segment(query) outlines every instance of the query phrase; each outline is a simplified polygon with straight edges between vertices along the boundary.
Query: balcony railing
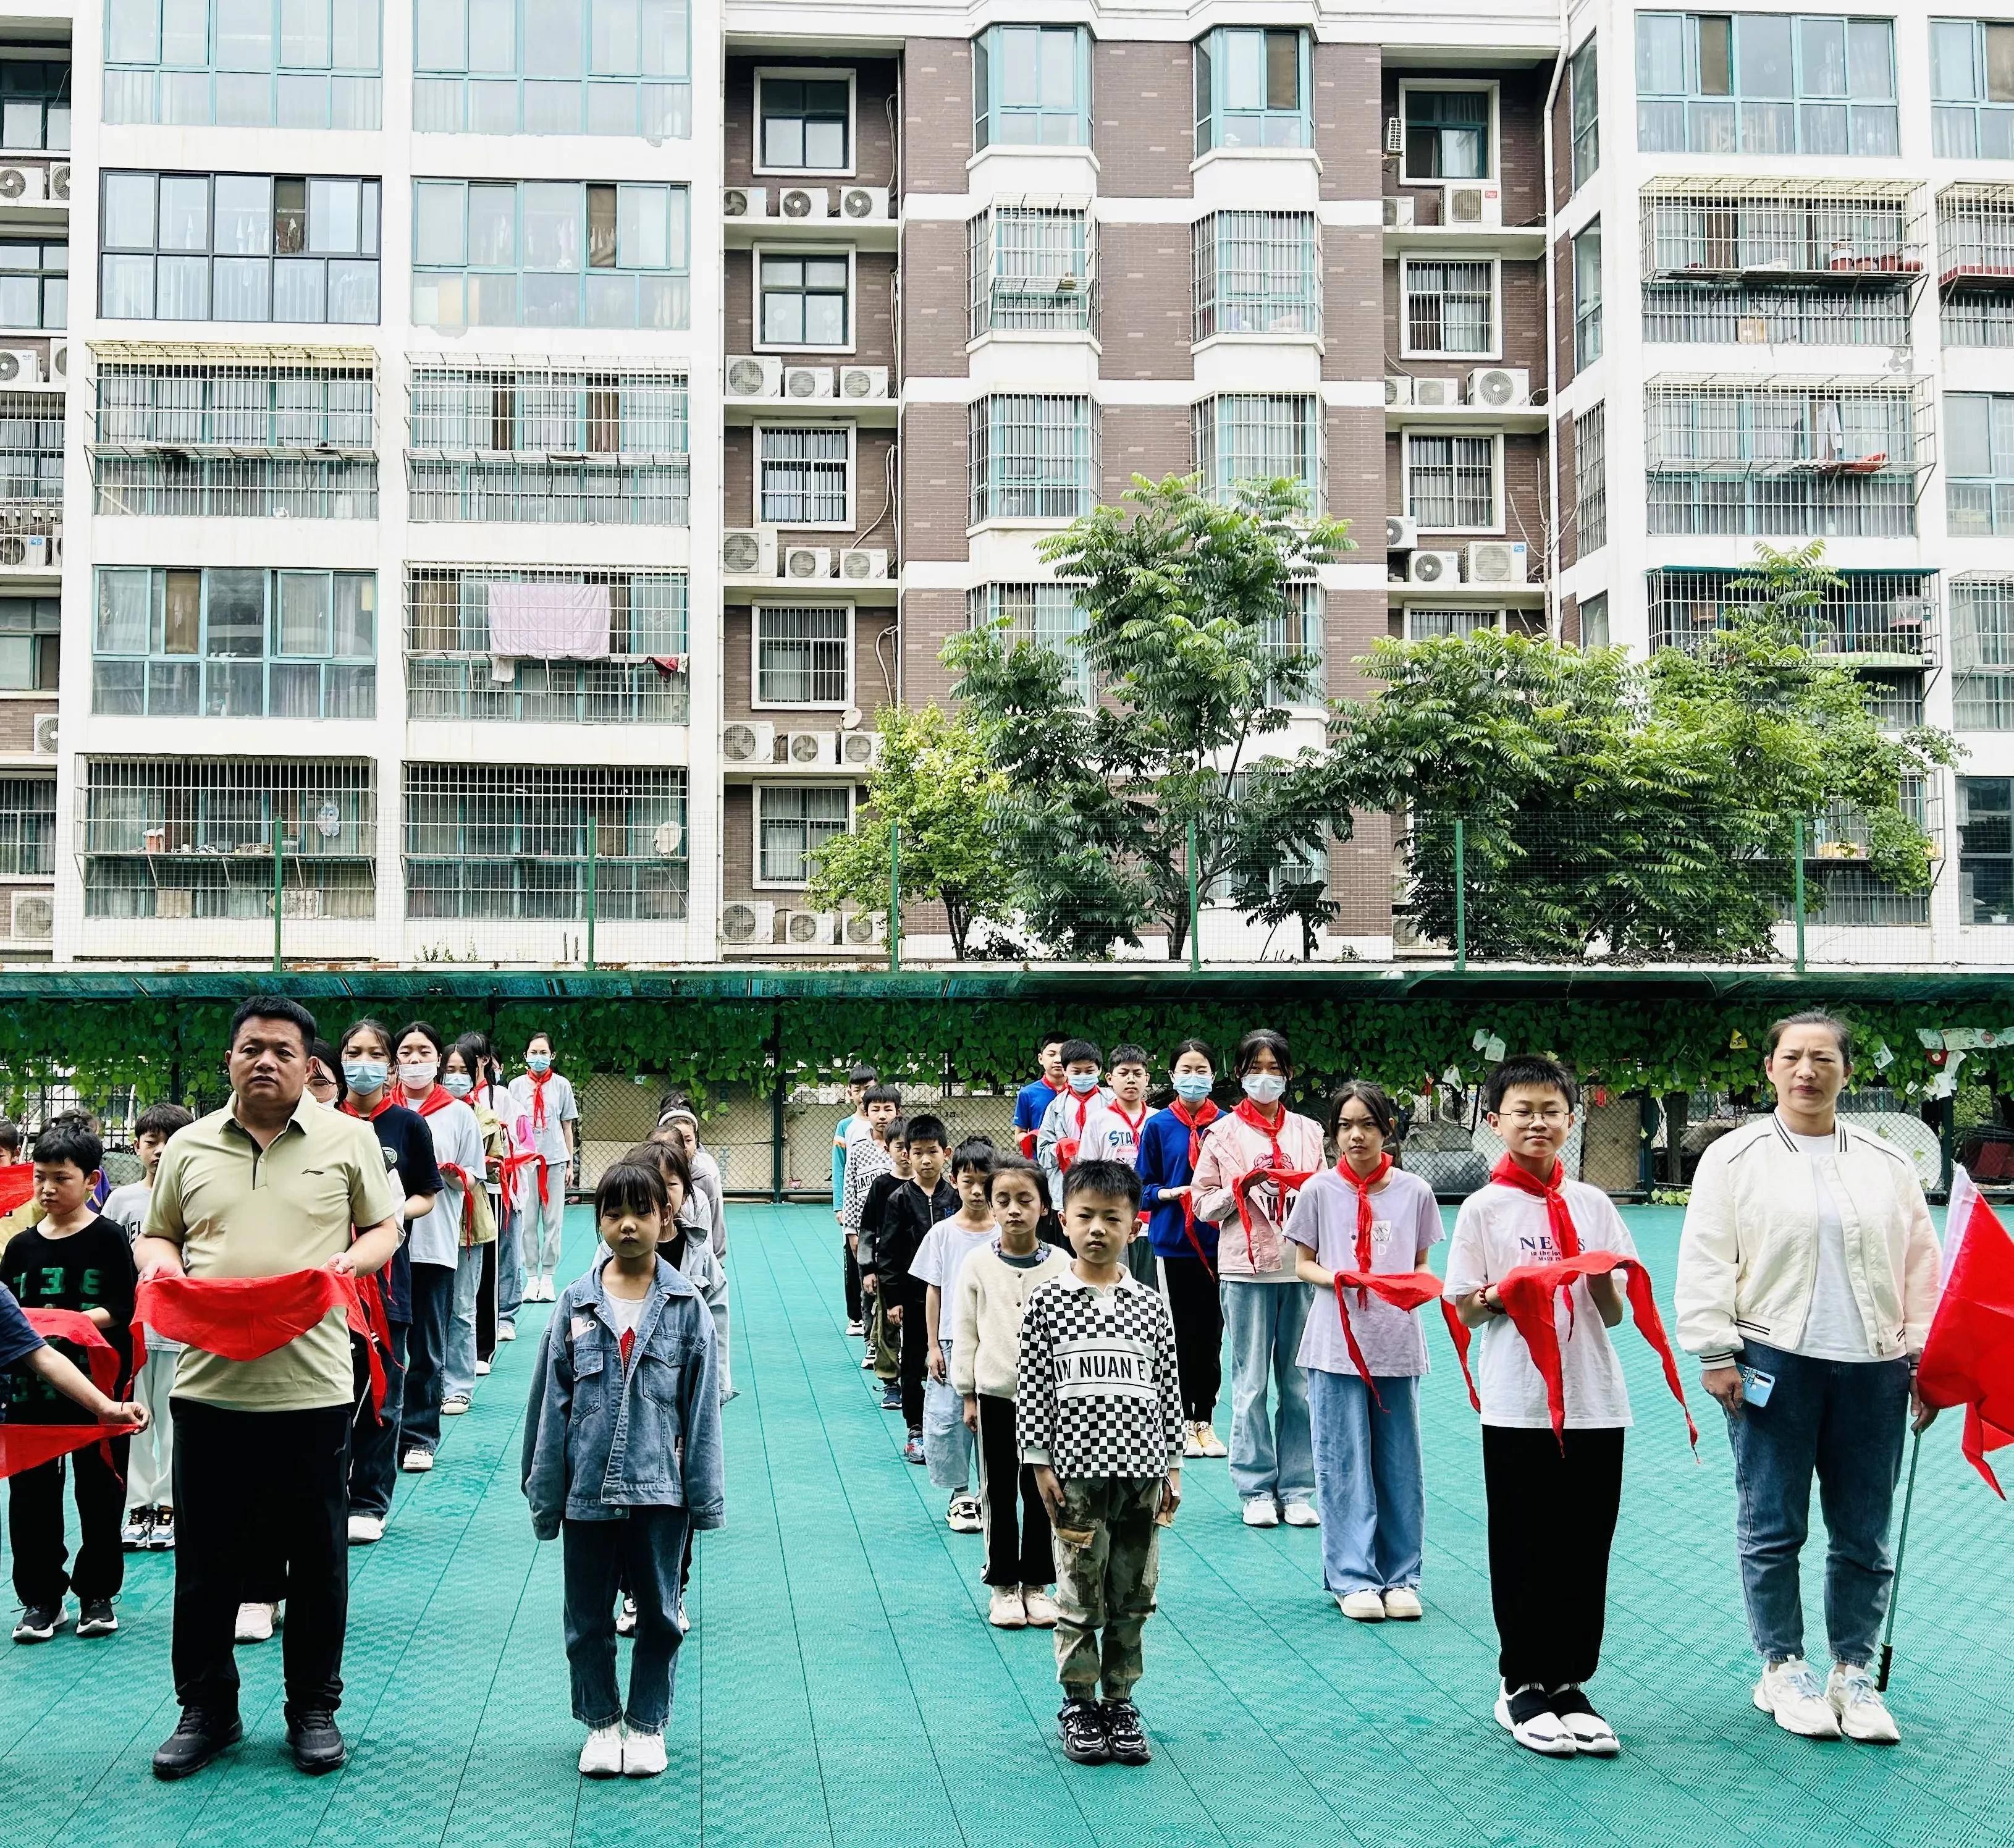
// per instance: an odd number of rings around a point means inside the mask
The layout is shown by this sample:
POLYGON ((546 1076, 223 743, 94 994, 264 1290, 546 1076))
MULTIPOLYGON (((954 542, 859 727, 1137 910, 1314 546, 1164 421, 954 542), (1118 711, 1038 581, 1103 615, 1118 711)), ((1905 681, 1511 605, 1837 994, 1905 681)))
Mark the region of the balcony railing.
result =
POLYGON ((1937 203, 1939 283, 1944 288, 2014 285, 2014 184, 1955 184, 1939 192, 1937 203))
MULTIPOLYGON (((1826 592, 1819 606, 1806 614, 1803 644, 1815 653, 1844 658, 1851 664, 1874 669, 1934 666, 1939 657, 1933 573, 1909 570, 1846 572, 1844 588, 1826 592)), ((1647 574, 1651 648, 1676 648, 1691 653, 1724 624, 1725 612, 1754 597, 1739 587, 1746 573, 1736 569, 1661 568, 1647 574)))
POLYGON ((1905 285, 1922 278, 1926 263, 1918 189, 1889 182, 1820 183, 1729 178, 1654 181, 1644 189, 1642 203, 1642 274, 1646 279, 1729 280, 1776 276, 1880 286, 1905 285))

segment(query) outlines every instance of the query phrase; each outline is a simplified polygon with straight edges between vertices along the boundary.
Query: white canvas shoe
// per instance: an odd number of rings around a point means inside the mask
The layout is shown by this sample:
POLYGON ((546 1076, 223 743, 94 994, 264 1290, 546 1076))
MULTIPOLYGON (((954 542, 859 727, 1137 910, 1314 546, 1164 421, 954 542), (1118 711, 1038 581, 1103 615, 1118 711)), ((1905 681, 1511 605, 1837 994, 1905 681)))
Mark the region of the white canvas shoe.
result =
POLYGON ((1387 1615, 1384 1598, 1378 1591, 1366 1590, 1338 1595, 1338 1606, 1342 1614, 1353 1620, 1367 1623, 1382 1622, 1387 1615))
POLYGON ((385 1524, 382 1518, 373 1515, 351 1514, 347 1521, 347 1543, 353 1545, 374 1544, 382 1538, 385 1524))
POLYGON ((1405 1621, 1419 1620, 1422 1617, 1424 1606, 1416 1591, 1410 1588, 1396 1588, 1385 1591, 1382 1600, 1385 1615, 1388 1619, 1405 1621))
POLYGON ((1285 1504, 1282 1516, 1285 1524, 1292 1527, 1306 1528, 1317 1527, 1321 1525, 1319 1512, 1310 1502, 1305 1500, 1293 1500, 1285 1504))
POLYGON ((1027 1617, 1019 1587, 997 1586, 991 1588, 987 1621, 993 1627, 1005 1629, 1027 1627, 1027 1617))

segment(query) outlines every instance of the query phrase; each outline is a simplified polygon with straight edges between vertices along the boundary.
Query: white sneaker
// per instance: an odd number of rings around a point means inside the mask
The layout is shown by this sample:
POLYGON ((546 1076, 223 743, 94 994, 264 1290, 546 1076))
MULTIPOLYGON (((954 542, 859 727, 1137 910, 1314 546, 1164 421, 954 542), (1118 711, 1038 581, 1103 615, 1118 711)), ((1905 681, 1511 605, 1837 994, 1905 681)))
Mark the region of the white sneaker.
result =
POLYGON ((435 1465, 432 1453, 416 1447, 406 1451, 401 1460, 400 1469, 406 1473, 425 1473, 431 1470, 435 1465))
POLYGON ((1396 1588, 1385 1591, 1382 1599, 1385 1616, 1390 1620, 1406 1621, 1418 1620, 1423 1617, 1423 1605, 1416 1591, 1410 1588, 1396 1588))
POLYGON ((625 1595, 622 1599, 615 1620, 615 1634, 619 1637, 634 1637, 638 1626, 638 1612, 634 1598, 625 1595))
POLYGON ((1337 1604, 1344 1616, 1358 1622, 1376 1623, 1383 1621, 1387 1615, 1383 1597, 1378 1591, 1365 1590, 1337 1596, 1337 1604))
POLYGON ((1270 1497, 1259 1497, 1247 1500, 1243 1503, 1242 1517, 1244 1525, 1256 1528, 1270 1528, 1277 1527, 1280 1522, 1280 1512, 1276 1504, 1270 1497))
POLYGON ((1038 1587, 1023 1587, 1021 1591, 1021 1601, 1029 1627, 1053 1628, 1057 1624, 1059 1614, 1053 1597, 1045 1590, 1038 1587))
POLYGON ((954 1532, 972 1534, 983 1531, 983 1516, 979 1502, 967 1493, 952 1497, 948 1506, 947 1517, 948 1527, 954 1532))
POLYGON ((477 1377, 482 1377, 489 1376, 492 1369, 492 1363, 489 1360, 479 1358, 475 1362, 474 1370, 477 1377))
POLYGON ((1507 1687, 1501 1688, 1494 1708, 1495 1717, 1520 1746, 1541 1755, 1562 1758, 1576 1756, 1578 1748, 1573 1735, 1558 1716, 1541 1704, 1546 1698, 1543 1691, 1535 1687, 1521 1688, 1514 1696, 1507 1687))
POLYGON ((1836 1739, 1841 1735, 1840 1721, 1815 1673, 1804 1658, 1795 1657, 1768 1663, 1753 1692, 1753 1703, 1758 1710, 1770 1714, 1778 1726, 1797 1735, 1815 1739, 1836 1739))
POLYGON ((1615 1756, 1621 1750, 1620 1742, 1610 1724, 1593 1708, 1582 1686, 1571 1684, 1552 1691, 1553 1713, 1567 1727, 1579 1753, 1600 1757, 1615 1756))
POLYGON ((863 1357, 861 1365, 861 1370, 872 1373, 875 1365, 875 1356, 871 1352, 863 1357))
POLYGON ((1321 1523, 1318 1512, 1310 1501, 1294 1499, 1284 1505, 1283 1516, 1285 1524, 1292 1527, 1310 1528, 1319 1527, 1321 1523))
POLYGON ((1876 1685, 1872 1677, 1864 1665, 1833 1664, 1824 1689, 1826 1701, 1839 1720, 1840 1729, 1847 1739, 1858 1742, 1890 1744, 1899 1742, 1899 1729, 1876 1685))
POLYGON ((621 1767, 624 1776, 635 1778, 654 1777, 662 1774, 667 1767, 667 1752, 662 1732, 633 1733, 625 1732, 622 1749, 621 1767))
POLYGON ((1227 1448, 1215 1433, 1213 1426, 1206 1421, 1197 1426, 1200 1448, 1199 1454, 1206 1458, 1222 1458, 1228 1455, 1227 1448))
POLYGON ((503 1322, 499 1325, 496 1337, 500 1342, 514 1341, 517 1337, 517 1333, 514 1323, 503 1322))
POLYGON ((623 1772, 625 1763, 625 1742, 620 1724, 591 1730, 579 1760, 579 1771, 584 1776, 602 1778, 617 1776, 623 1772))
POLYGON ((376 1516, 353 1514, 347 1519, 347 1542, 353 1545, 374 1544, 382 1538, 385 1526, 383 1519, 376 1516))
POLYGON ((556 1286, 554 1279, 548 1277, 543 1279, 541 1284, 541 1301, 548 1303, 556 1302, 556 1286))
POLYGON ((848 1320, 845 1326, 845 1333, 850 1337, 858 1338, 864 1335, 865 1329, 863 1322, 857 1319, 848 1320))
POLYGON ((274 1634, 277 1606, 271 1603, 248 1602, 239 1605, 235 1621, 235 1641, 239 1643, 253 1643, 270 1640, 274 1634))
POLYGON ((987 1620, 994 1627, 1012 1629, 1027 1627, 1027 1617, 1020 1588, 996 1586, 991 1588, 987 1620))
POLYGON ((441 1409, 443 1416, 458 1416, 466 1414, 471 1408, 471 1400, 468 1397, 456 1394, 444 1399, 441 1409))

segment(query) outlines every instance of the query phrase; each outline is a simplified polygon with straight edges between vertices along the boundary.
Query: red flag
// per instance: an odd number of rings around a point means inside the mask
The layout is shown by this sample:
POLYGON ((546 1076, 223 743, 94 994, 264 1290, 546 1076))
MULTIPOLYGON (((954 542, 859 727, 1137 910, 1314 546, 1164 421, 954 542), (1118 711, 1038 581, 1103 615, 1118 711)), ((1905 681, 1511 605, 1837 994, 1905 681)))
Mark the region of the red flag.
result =
POLYGON ((32 1163, 21 1162, 0 1167, 0 1215, 11 1212, 30 1200, 34 1190, 34 1168, 32 1163))
POLYGON ((1962 1167, 1955 1168, 1947 1221, 1944 1281, 1919 1368, 1917 1386, 1923 1402, 1934 1408, 1966 1407, 1962 1451, 1997 1494, 2005 1495, 1987 1459, 1989 1452, 2014 1444, 2014 1242, 1962 1167))

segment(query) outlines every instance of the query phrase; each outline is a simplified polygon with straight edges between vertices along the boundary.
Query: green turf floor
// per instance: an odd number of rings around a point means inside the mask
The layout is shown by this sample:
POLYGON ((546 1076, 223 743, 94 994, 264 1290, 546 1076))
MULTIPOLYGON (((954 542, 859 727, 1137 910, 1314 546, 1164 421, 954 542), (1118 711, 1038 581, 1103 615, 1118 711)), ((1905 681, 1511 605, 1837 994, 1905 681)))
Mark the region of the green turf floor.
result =
MULTIPOLYGON (((321 1782, 298 1776, 282 1756, 278 1642, 242 1649, 246 1741, 185 1785, 157 1784, 147 1757, 174 1720, 167 1663, 171 1556, 134 1561, 115 1638, 0 1650, 0 1845, 118 1848, 607 1843, 984 1844, 1335 1845, 1782 1843, 1955 1848, 2014 1837, 2012 1520, 1959 1460, 1949 1419, 1925 1444, 1892 1699, 1906 1737, 1893 1751, 1792 1740, 1755 1714, 1734 1569, 1729 1469, 1724 1438, 1707 1420, 1697 1466, 1647 1347, 1622 1334, 1636 1409, 1597 1698, 1625 1742, 1620 1760, 1553 1764, 1518 1751, 1489 1719, 1493 1665, 1477 1429, 1439 1333, 1423 1409, 1429 1502, 1424 1623, 1365 1628, 1345 1621, 1321 1591, 1316 1533, 1243 1528, 1220 1462, 1191 1464, 1182 1514, 1168 1539, 1139 1699, 1157 1749, 1148 1769, 1071 1767, 1055 1746, 1051 1639, 984 1624, 979 1540, 946 1530, 941 1497, 898 1455, 899 1419, 880 1412, 841 1326, 837 1238, 825 1210, 735 1208, 733 1401, 726 1408, 728 1527, 701 1540, 671 1729, 670 1771, 653 1784, 580 1781, 560 1634, 558 1547, 534 1545, 516 1478, 524 1390, 547 1310, 532 1308, 427 1477, 404 1477, 385 1540, 353 1553, 345 1704, 351 1764, 321 1782)), ((1653 1209, 1631 1215, 1645 1254, 1668 1293, 1679 1215, 1653 1209)), ((585 1265, 591 1230, 579 1209, 569 1215, 567 1270, 585 1265)))

